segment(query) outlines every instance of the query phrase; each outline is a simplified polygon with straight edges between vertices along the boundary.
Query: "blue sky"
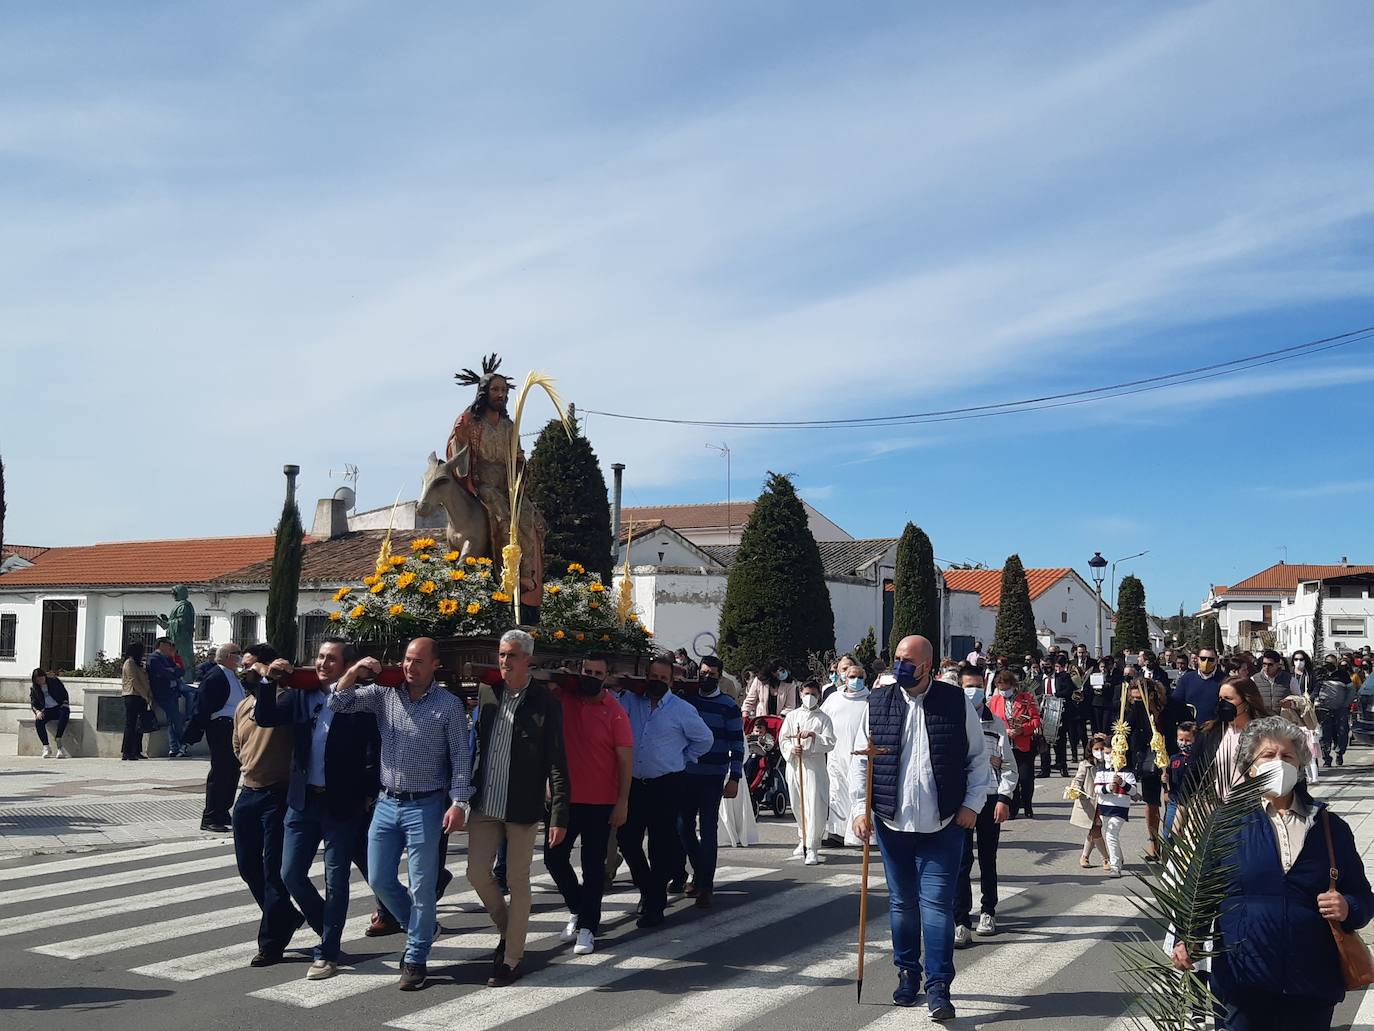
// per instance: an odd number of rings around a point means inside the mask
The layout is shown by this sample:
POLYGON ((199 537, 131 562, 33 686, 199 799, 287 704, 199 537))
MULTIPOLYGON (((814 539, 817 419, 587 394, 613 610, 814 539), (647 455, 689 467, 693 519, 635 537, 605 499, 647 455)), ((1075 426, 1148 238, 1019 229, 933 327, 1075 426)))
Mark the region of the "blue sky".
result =
MULTIPOLYGON (((270 530, 280 504, 282 463, 299 462, 306 501, 335 489, 327 471, 355 462, 364 507, 409 494, 468 394, 451 374, 497 349, 512 373, 544 368, 580 408, 698 418, 814 418, 875 415, 1007 400, 1186 368, 1374 324, 1373 12, 1356 4, 1053 5, 1019 17, 934 5, 678 4, 477 5, 320 2, 291 4, 10 4, 0 44, 0 335, 5 385, 0 447, 7 465, 9 541, 50 544, 270 530)), ((736 498, 755 493, 767 469, 787 471, 821 509, 857 535, 892 535, 915 519, 945 559, 1061 566, 1151 549, 1134 564, 1157 611, 1196 606, 1210 582, 1232 582, 1274 561, 1374 560, 1367 530, 1374 483, 1363 457, 1374 356, 1370 344, 1237 377, 1053 412, 900 429, 767 432, 640 426, 592 416, 587 429, 604 463, 626 462, 628 504, 723 499, 724 462, 706 443, 730 443, 736 498)))

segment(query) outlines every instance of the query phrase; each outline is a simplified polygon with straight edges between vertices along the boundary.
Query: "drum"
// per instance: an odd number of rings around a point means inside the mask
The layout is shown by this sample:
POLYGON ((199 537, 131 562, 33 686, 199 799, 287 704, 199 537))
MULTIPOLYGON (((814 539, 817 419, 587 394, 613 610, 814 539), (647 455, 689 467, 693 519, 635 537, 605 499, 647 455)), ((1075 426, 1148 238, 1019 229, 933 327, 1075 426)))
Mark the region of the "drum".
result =
POLYGON ((1053 696, 1049 696, 1044 699, 1041 713, 1042 719, 1042 725, 1041 732, 1046 741, 1053 743, 1058 739, 1062 725, 1065 703, 1063 699, 1053 696))

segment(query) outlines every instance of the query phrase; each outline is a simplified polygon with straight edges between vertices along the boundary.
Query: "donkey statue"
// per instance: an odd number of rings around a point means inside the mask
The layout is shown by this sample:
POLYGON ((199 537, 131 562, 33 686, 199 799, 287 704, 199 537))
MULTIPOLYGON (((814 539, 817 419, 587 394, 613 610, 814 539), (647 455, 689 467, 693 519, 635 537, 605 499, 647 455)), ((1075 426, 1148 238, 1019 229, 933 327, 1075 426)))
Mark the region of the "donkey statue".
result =
POLYGON ((449 548, 460 552, 461 557, 490 557, 491 539, 487 514, 482 504, 460 484, 457 477, 466 476, 469 454, 465 447, 449 461, 441 462, 434 451, 429 455, 416 510, 419 516, 430 516, 441 506, 447 515, 446 539, 449 548))

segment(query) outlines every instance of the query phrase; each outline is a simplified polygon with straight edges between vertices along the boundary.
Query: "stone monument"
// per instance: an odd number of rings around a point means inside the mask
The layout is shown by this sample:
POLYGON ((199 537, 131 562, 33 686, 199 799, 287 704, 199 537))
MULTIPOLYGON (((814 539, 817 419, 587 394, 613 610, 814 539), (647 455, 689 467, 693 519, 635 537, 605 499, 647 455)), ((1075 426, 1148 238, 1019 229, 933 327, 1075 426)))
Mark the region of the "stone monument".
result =
POLYGON ((173 596, 177 603, 169 615, 158 616, 158 625, 165 629, 183 663, 183 683, 190 683, 193 676, 195 663, 194 636, 196 614, 193 606, 188 599, 188 590, 186 586, 178 584, 173 587, 173 596))

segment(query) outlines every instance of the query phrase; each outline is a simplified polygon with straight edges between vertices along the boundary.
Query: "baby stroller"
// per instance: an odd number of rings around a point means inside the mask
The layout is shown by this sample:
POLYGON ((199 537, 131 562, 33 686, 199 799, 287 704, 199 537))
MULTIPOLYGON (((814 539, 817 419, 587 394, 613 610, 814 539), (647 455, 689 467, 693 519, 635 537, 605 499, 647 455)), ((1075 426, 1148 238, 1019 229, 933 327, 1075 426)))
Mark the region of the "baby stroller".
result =
POLYGON ((787 783, 783 771, 783 762, 778 740, 783 721, 781 717, 767 715, 756 717, 752 722, 747 742, 749 754, 744 767, 755 815, 765 808, 771 809, 775 816, 783 817, 788 809, 789 799, 787 783))

